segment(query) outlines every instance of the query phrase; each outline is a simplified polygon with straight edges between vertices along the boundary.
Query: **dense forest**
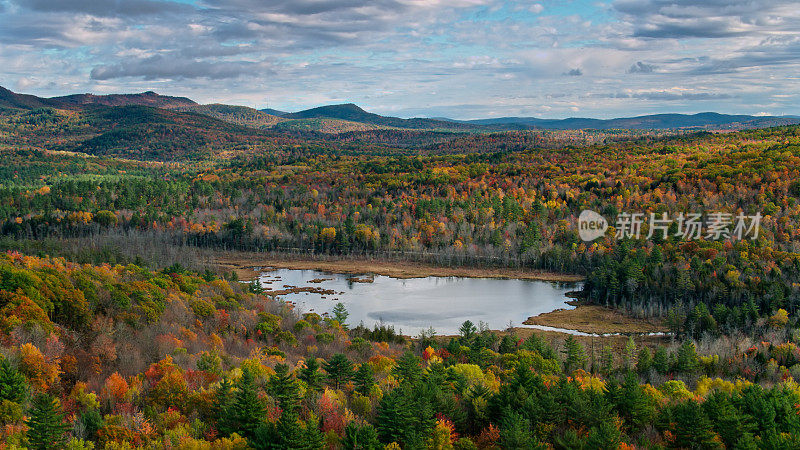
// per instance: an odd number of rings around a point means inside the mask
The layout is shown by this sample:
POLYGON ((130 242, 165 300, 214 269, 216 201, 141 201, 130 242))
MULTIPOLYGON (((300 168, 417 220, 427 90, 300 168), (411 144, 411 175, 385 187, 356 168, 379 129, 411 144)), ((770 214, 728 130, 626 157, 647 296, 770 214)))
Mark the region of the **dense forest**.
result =
POLYGON ((0 110, 0 417, 5 448, 566 448, 800 448, 800 336, 797 317, 800 304, 800 127, 793 126, 726 133, 532 130, 478 133, 447 130, 344 129, 332 122, 322 131, 301 126, 263 129, 269 118, 251 111, 214 109, 218 117, 138 105, 93 105, 72 109, 40 107, 0 110), (322 258, 359 258, 578 274, 584 276, 582 300, 666 323, 671 333, 657 343, 633 337, 623 346, 514 330, 492 331, 465 321, 458 336, 401 336, 391 328, 348 323, 346 309, 338 305, 325 314, 298 314, 291 305, 254 284, 241 283, 196 256, 200 250, 322 258), (651 236, 647 221, 640 235, 618 239, 617 217, 633 213, 661 215, 700 214, 761 215, 759 236, 712 238, 707 224, 696 240, 680 233, 677 222, 651 236), (611 225, 604 236, 587 243, 578 234, 578 216, 587 208, 601 214, 611 225))
POLYGON ((800 375, 799 337, 779 314, 762 331, 771 340, 760 342, 741 340, 719 354, 700 355, 694 342, 657 347, 637 346, 633 339, 616 356, 609 346, 591 352, 572 336, 554 346, 534 335, 527 338, 480 329, 465 321, 458 336, 447 338, 426 335, 410 342, 389 328, 347 327, 347 311, 340 304, 327 314, 295 314, 290 305, 261 294, 258 286, 226 281, 211 273, 195 274, 175 266, 156 272, 133 266, 90 265, 10 253, 0 256, 0 331, 3 341, 0 382, 2 432, 7 448, 286 448, 333 448, 356 449, 401 448, 465 449, 490 448, 795 448, 800 444, 800 388, 793 380, 800 375))

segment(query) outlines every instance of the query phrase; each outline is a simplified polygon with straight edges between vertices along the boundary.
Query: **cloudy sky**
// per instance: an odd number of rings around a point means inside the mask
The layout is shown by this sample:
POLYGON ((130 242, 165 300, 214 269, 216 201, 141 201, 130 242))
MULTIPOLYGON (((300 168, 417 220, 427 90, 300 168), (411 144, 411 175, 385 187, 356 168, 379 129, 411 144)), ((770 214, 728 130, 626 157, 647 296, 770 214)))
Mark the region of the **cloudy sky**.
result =
POLYGON ((605 118, 662 112, 717 112, 757 114, 800 114, 800 9, 796 0, 623 0, 617 1, 371 0, 0 0, 0 85, 16 91, 48 96, 87 92, 98 93, 156 91, 163 94, 187 96, 202 103, 219 102, 294 111, 324 104, 354 102, 371 111, 401 116, 493 117, 518 115, 556 118, 576 116, 605 118))

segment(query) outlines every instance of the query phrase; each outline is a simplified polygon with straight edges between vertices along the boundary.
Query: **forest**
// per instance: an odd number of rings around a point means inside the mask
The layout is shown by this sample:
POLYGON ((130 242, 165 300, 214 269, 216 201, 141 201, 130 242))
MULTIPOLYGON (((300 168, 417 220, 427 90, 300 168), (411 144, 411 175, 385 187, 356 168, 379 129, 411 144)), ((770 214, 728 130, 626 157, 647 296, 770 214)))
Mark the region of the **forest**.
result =
POLYGON ((474 132, 378 128, 317 130, 247 127, 268 118, 236 110, 213 110, 236 124, 192 112, 137 106, 94 106, 81 109, 3 109, 0 118, 0 413, 5 448, 269 448, 392 449, 553 448, 564 449, 679 448, 800 448, 800 226, 800 126, 719 133, 695 132, 532 130, 474 132), (404 336, 390 327, 350 323, 343 304, 321 314, 300 314, 288 303, 196 256, 212 252, 417 262, 452 267, 485 267, 582 275, 581 301, 664 323, 670 333, 656 343, 631 336, 622 347, 566 334, 557 338, 521 329, 491 330, 467 320, 457 336, 404 336), (621 213, 762 215, 758 238, 688 239, 672 224, 665 236, 617 238, 615 218, 621 213), (604 236, 590 243, 579 238, 578 217, 586 208, 604 215, 611 225, 604 236))

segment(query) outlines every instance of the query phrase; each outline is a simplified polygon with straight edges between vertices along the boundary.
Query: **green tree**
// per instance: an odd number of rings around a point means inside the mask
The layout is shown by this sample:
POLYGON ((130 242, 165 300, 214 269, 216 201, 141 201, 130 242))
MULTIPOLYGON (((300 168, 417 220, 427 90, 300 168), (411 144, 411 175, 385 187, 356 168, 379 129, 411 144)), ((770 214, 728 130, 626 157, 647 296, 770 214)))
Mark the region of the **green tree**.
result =
POLYGON ((334 307, 332 311, 333 316, 333 320, 339 323, 342 327, 346 328, 347 326, 346 321, 349 316, 349 312, 347 310, 345 306, 342 302, 338 302, 334 307))
POLYGON ((411 352, 407 351, 398 359, 396 364, 392 371, 392 375, 402 383, 416 384, 422 377, 423 371, 421 364, 422 360, 411 352))
POLYGON ((621 439, 622 433, 612 420, 604 420, 596 426, 591 428, 588 434, 586 442, 586 449, 607 450, 617 450, 622 442, 621 439))
POLYGON ((565 344, 565 349, 563 352, 566 356, 564 363, 564 368, 565 372, 570 373, 575 370, 585 368, 585 363, 587 358, 583 346, 571 335, 567 337, 565 344))
POLYGON ((29 428, 27 435, 30 448, 38 450, 47 450, 57 448, 62 448, 66 442, 66 432, 70 429, 69 425, 64 422, 65 415, 58 400, 48 394, 39 394, 34 398, 29 419, 25 422, 29 428))
POLYGON ((224 410, 222 420, 220 424, 220 431, 227 435, 236 433, 249 439, 254 436, 256 430, 260 427, 266 414, 266 406, 258 395, 258 389, 253 375, 249 369, 244 368, 242 377, 237 384, 237 389, 230 405, 224 410))
POLYGON ((282 410, 294 410, 298 405, 300 398, 298 382, 291 374, 286 364, 277 364, 275 367, 275 374, 269 380, 266 387, 267 393, 277 401, 282 410))
POLYGON ((3 359, 0 363, 0 401, 7 400, 16 403, 22 403, 27 392, 27 383, 24 375, 11 366, 7 360, 3 359))
POLYGON ((713 431, 711 423, 697 402, 691 400, 675 405, 673 411, 673 425, 671 430, 673 438, 671 445, 676 448, 703 449, 718 449, 723 447, 719 436, 713 431))
POLYGON ((690 373, 696 371, 699 365, 699 359, 694 342, 687 340, 682 343, 678 350, 677 354, 676 369, 681 372, 690 373))
POLYGON ((344 354, 338 353, 332 356, 329 361, 325 362, 323 366, 327 374, 328 381, 336 390, 340 389, 343 384, 351 380, 354 373, 353 364, 344 354))
POLYGON ((478 330, 472 322, 468 320, 464 321, 459 330, 460 336, 461 334, 461 339, 465 344, 469 345, 469 343, 476 334, 478 330))
POLYGON ((367 363, 362 363, 359 367, 355 374, 354 379, 356 391, 362 395, 367 396, 372 388, 375 384, 374 374, 371 366, 367 363))
POLYGON ((377 432, 373 426, 367 423, 361 425, 354 422, 350 422, 345 429, 345 435, 340 444, 344 450, 378 450, 383 448, 378 438, 377 432))
POLYGON ((653 358, 650 351, 648 347, 644 347, 639 351, 638 359, 636 365, 636 371, 641 375, 647 375, 649 372, 653 364, 653 358))
POLYGON ((658 346, 654 354, 653 358, 653 362, 652 366, 658 373, 662 374, 666 374, 669 370, 669 356, 665 347, 661 346, 658 346))
POLYGON ((319 390, 321 387, 321 382, 324 376, 319 370, 320 366, 316 358, 312 357, 308 357, 305 362, 306 366, 299 370, 298 377, 301 381, 305 382, 309 390, 319 390))

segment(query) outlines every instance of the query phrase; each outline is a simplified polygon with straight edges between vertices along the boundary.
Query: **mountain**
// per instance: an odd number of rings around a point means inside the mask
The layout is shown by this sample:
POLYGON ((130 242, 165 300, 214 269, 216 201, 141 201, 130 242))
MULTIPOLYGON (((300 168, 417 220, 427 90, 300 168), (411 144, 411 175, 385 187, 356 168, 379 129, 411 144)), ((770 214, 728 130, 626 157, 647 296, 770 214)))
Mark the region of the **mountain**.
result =
POLYGON ((344 104, 323 106, 283 115, 283 119, 319 119, 324 118, 371 124, 383 127, 417 129, 461 129, 466 130, 482 128, 479 124, 472 124, 464 122, 453 122, 424 118, 417 118, 405 119, 369 113, 356 105, 351 103, 344 104))
POLYGON ((7 89, 0 86, 0 107, 7 108, 32 109, 51 106, 46 99, 41 98, 31 95, 15 93, 7 89))
POLYGON ((695 114, 662 114, 648 115, 624 118, 604 119, 580 118, 554 119, 544 119, 529 117, 508 117, 488 119, 481 119, 465 121, 472 124, 501 126, 508 125, 520 125, 534 128, 567 130, 572 129, 668 129, 691 128, 757 128, 800 123, 800 119, 790 116, 779 117, 771 116, 731 115, 708 112, 695 114))
POLYGON ((125 106, 135 105, 162 108, 173 108, 197 105, 197 103, 185 97, 176 97, 160 95, 152 91, 142 92, 144 93, 130 94, 119 94, 95 95, 90 93, 84 94, 76 94, 51 98, 47 100, 61 106, 66 107, 81 105, 125 106))
POLYGON ((193 105, 170 108, 178 111, 193 112, 201 114, 231 123, 254 128, 269 128, 285 120, 280 117, 276 116, 263 111, 243 106, 239 106, 220 104, 199 105, 195 104, 193 105))
POLYGON ((259 111, 272 115, 280 117, 281 116, 288 114, 288 112, 284 111, 282 111, 270 108, 264 108, 259 110, 259 111))
POLYGON ((74 109, 90 105, 113 106, 128 106, 135 105, 162 108, 173 108, 197 105, 194 101, 184 97, 163 96, 151 91, 135 94, 111 94, 107 95, 77 94, 48 98, 44 98, 26 94, 18 94, 0 86, 0 107, 26 109, 33 109, 47 107, 66 109, 74 109))

